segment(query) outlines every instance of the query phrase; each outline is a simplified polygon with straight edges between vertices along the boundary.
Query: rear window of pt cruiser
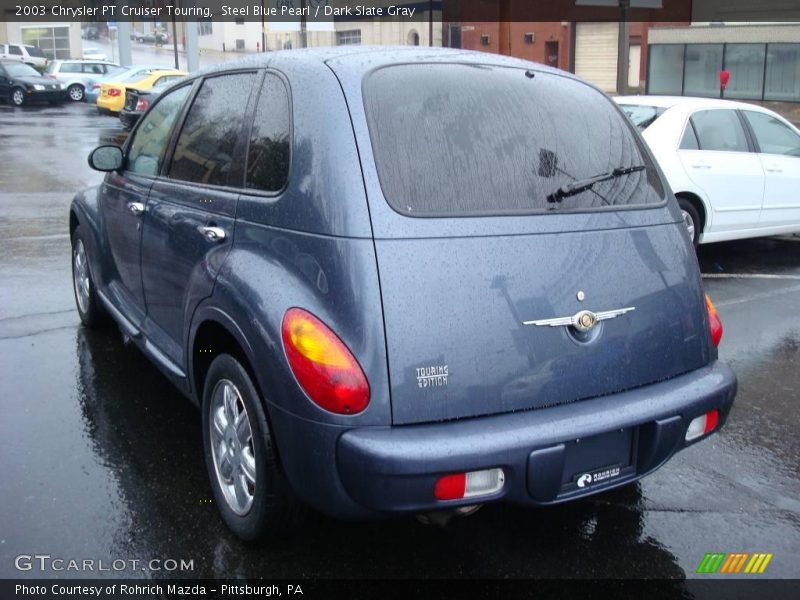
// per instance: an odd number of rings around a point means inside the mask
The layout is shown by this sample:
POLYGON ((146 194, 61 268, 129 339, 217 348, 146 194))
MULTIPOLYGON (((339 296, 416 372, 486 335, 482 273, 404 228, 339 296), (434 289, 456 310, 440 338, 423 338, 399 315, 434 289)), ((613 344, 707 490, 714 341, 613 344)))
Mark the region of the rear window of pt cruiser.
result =
POLYGON ((366 76, 363 86, 364 104, 381 188, 390 206, 403 215, 425 217, 494 215, 581 211, 661 205, 665 200, 665 191, 644 147, 621 112, 608 98, 588 85, 558 75, 525 69, 471 64, 416 64, 383 67, 366 76), (595 184, 591 188, 554 202, 547 199, 558 189, 581 180, 633 166, 645 168, 595 184))

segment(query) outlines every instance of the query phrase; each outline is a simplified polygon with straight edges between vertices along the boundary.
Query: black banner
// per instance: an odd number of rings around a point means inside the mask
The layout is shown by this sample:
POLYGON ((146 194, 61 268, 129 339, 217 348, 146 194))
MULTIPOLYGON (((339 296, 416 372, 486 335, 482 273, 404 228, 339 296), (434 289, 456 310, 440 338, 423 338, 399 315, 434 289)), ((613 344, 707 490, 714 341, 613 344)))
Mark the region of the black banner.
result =
POLYGON ((401 21, 461 23, 477 22, 632 21, 672 22, 686 24, 693 22, 768 22, 800 20, 800 2, 788 0, 357 0, 26 0, 0 0, 0 20, 23 22, 109 22, 150 20, 167 21, 292 22, 318 23, 322 24, 337 21, 401 21))
POLYGON ((45 600, 89 599, 114 600, 214 600, 274 598, 291 598, 307 600, 345 598, 349 600, 376 598, 381 600, 437 599, 455 598, 462 599, 480 598, 503 599, 517 598, 534 599, 557 598, 561 600, 644 598, 650 600, 683 599, 687 600, 765 598, 772 600, 794 600, 800 596, 800 580, 736 579, 707 578, 700 580, 595 580, 586 579, 566 580, 549 579, 541 580, 443 580, 334 580, 326 579, 268 580, 135 580, 131 579, 29 580, 0 580, 0 598, 7 600, 26 598, 45 600))

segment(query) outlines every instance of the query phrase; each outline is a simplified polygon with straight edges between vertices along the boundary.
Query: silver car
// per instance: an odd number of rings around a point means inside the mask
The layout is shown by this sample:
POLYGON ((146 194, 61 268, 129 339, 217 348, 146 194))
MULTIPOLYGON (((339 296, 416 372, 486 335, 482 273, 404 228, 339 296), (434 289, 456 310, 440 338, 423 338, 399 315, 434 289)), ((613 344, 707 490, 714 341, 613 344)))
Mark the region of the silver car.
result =
POLYGON ((90 81, 102 77, 122 68, 118 65, 109 61, 89 60, 79 60, 54 60, 49 63, 45 73, 46 76, 56 79, 62 83, 67 90, 69 98, 74 102, 83 101, 86 88, 90 81))

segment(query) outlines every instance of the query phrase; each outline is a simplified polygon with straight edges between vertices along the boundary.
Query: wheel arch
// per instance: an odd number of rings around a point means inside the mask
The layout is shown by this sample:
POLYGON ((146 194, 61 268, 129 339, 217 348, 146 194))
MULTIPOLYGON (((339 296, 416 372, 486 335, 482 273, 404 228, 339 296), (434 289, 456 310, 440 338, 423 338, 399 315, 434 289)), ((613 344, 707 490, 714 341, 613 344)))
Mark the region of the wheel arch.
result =
POLYGON ((202 402, 203 386, 211 363, 220 354, 227 353, 237 358, 248 373, 263 399, 263 387, 254 368, 254 353, 253 348, 246 335, 232 318, 217 307, 201 307, 196 310, 192 323, 186 354, 191 397, 199 406, 202 402))

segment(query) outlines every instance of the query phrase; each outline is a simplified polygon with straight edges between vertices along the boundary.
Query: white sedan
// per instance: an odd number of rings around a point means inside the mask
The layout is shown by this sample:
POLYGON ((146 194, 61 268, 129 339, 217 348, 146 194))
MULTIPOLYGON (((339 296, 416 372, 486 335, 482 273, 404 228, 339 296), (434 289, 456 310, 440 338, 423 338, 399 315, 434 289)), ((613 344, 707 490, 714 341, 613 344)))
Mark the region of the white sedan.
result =
POLYGON ((640 130, 655 156, 678 200, 688 230, 695 244, 800 232, 800 130, 776 113, 756 105, 718 99, 648 96, 621 96, 614 99, 640 130))

